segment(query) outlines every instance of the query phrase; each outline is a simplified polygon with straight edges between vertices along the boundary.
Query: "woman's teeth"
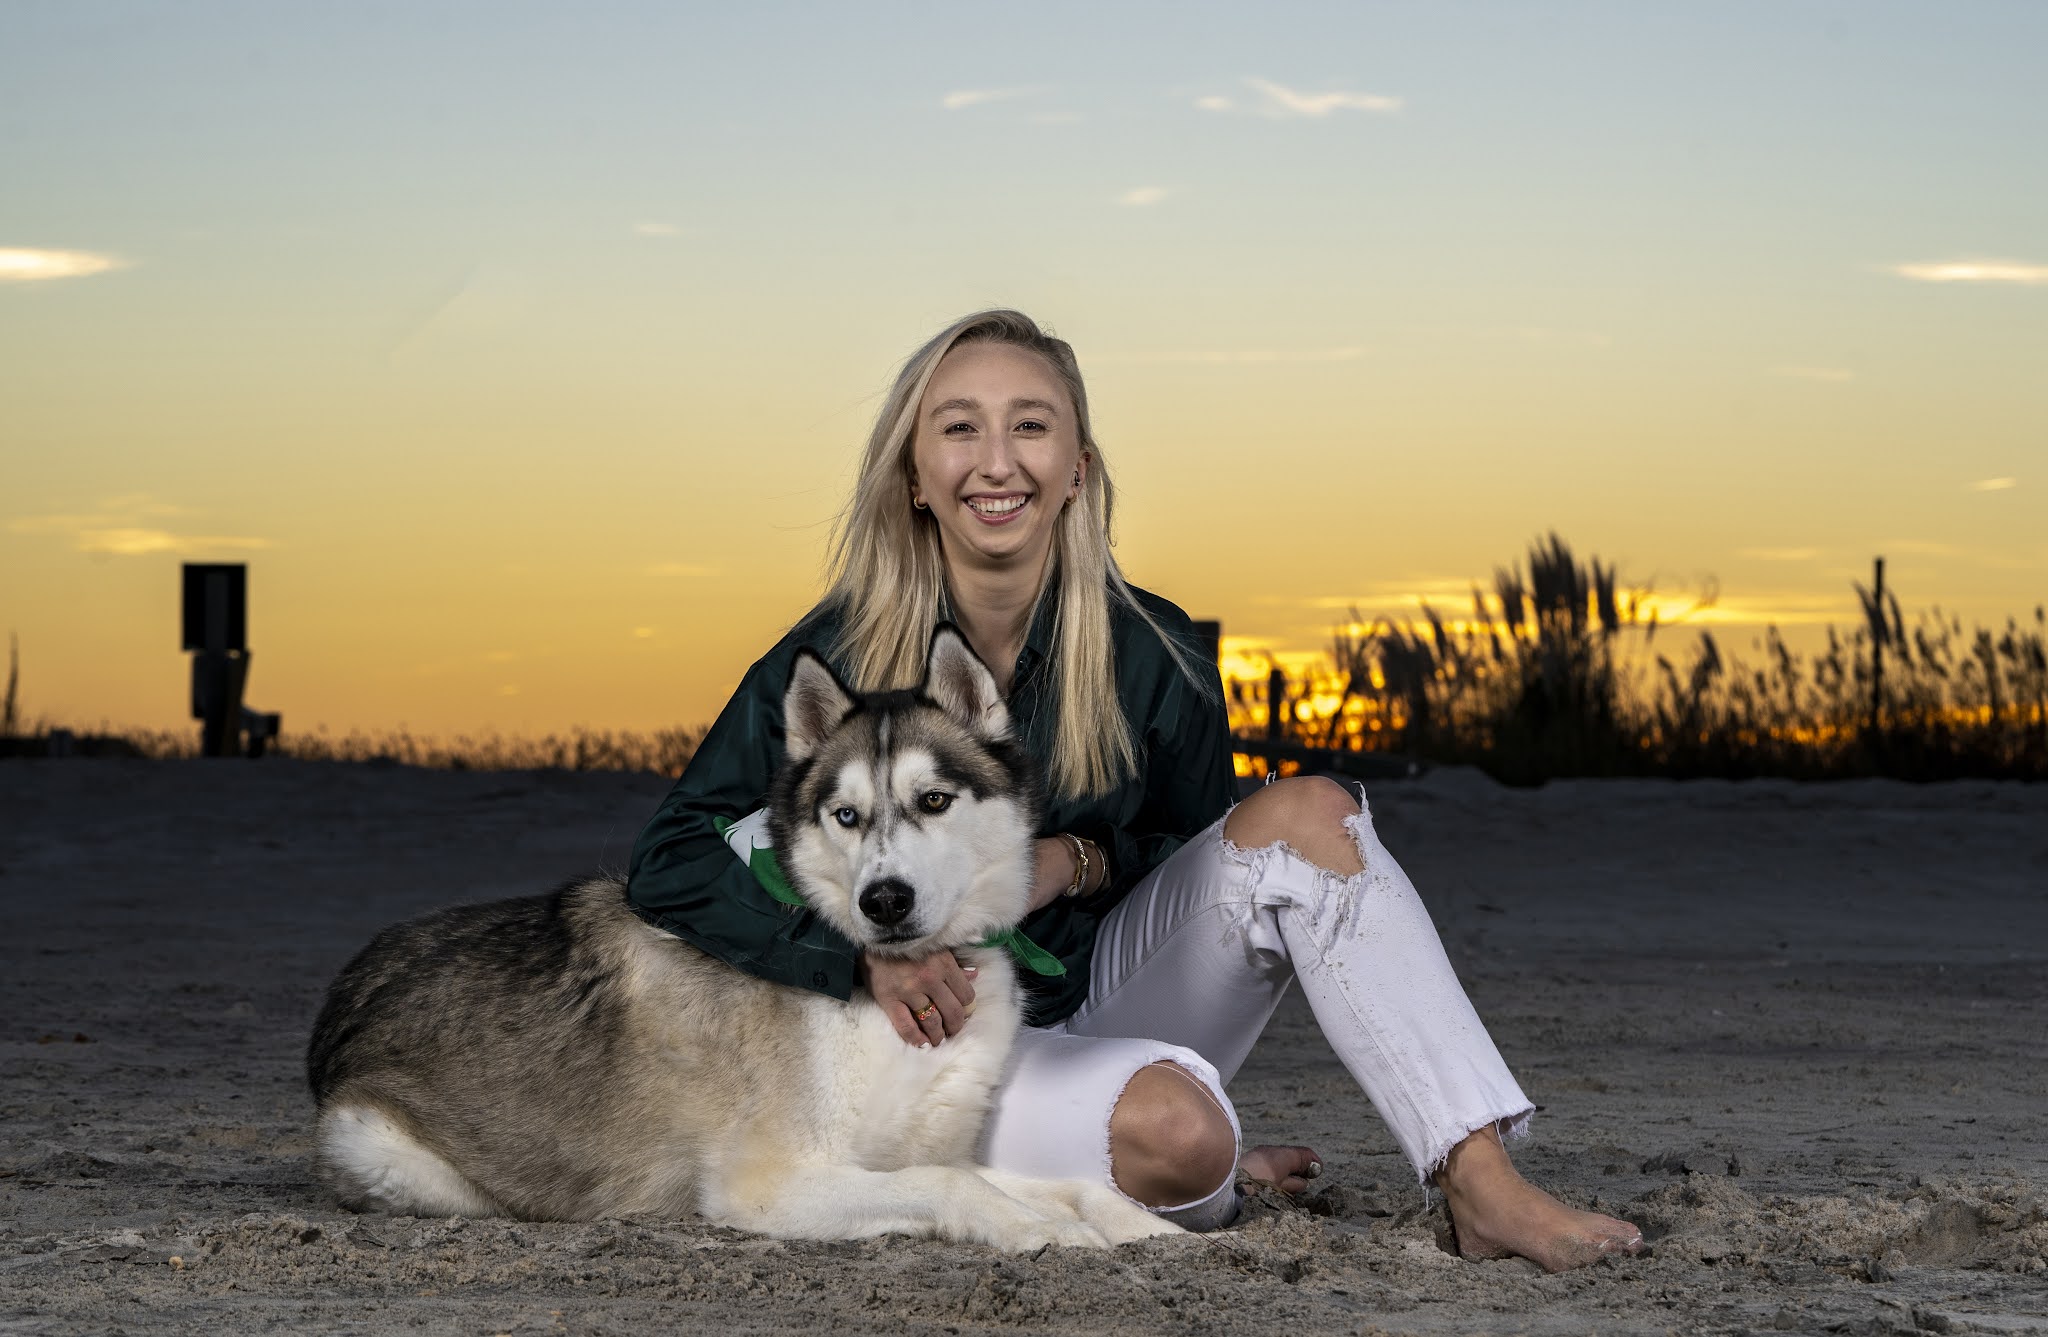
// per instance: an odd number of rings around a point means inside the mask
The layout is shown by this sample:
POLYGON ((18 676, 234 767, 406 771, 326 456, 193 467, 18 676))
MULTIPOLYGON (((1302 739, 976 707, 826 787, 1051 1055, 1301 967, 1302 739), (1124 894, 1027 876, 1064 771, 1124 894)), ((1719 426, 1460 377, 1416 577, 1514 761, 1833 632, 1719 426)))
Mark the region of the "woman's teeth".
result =
POLYGON ((967 504, 979 514, 986 516, 996 516, 1010 513, 1020 508, 1027 501, 1029 497, 1017 497, 1000 500, 970 500, 967 504))

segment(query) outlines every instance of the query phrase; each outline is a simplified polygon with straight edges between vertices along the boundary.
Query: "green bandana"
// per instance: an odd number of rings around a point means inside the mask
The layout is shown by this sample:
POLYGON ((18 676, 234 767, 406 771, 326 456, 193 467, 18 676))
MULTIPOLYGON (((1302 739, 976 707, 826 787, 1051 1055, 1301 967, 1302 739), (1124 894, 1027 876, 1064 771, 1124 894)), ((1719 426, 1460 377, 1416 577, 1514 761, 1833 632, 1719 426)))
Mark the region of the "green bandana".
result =
MULTIPOLYGON (((1064 963, 1029 939, 1020 929, 1014 927, 981 940, 976 946, 1007 949, 1020 966, 1038 975, 1053 977, 1066 975, 1064 963)), ((793 907, 808 908, 785 876, 771 847, 754 843, 749 852, 746 863, 756 880, 776 901, 793 907)), ((728 833, 738 824, 724 817, 713 817, 713 826, 721 838, 729 838, 728 833)))

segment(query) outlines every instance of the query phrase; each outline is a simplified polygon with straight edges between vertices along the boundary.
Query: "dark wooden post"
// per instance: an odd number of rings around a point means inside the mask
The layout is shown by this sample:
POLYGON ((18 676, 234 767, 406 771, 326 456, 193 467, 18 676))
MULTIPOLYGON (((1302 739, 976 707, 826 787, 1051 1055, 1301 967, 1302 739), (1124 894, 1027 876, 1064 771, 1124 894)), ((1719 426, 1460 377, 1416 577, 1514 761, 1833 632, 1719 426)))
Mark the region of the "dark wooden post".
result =
POLYGON ((242 700, 249 660, 246 645, 246 567, 242 564, 187 564, 183 568, 183 649, 193 653, 193 715, 202 721, 201 755, 209 757, 233 756, 241 752, 242 700))

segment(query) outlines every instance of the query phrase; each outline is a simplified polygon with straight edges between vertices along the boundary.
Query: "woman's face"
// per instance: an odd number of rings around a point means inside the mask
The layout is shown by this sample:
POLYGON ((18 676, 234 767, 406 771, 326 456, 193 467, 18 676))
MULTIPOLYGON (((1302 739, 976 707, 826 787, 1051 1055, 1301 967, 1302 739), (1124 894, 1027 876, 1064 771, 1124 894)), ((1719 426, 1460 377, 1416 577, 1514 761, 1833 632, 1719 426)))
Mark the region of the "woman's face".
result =
POLYGON ((913 443, 913 496, 927 505, 939 525, 944 556, 950 570, 965 566, 1027 572, 1035 579, 1043 564, 1065 503, 1078 493, 1077 477, 1086 474, 1074 409, 1058 375, 1038 354, 1009 344, 975 343, 957 346, 941 360, 922 398, 913 443))

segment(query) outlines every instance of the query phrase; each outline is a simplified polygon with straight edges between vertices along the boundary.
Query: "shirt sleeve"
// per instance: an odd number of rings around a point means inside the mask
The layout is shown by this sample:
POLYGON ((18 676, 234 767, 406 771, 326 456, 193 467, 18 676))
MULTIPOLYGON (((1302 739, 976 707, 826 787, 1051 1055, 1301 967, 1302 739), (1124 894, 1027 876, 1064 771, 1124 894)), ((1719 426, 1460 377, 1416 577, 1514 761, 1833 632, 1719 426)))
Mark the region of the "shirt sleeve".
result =
POLYGON ((1110 827, 1114 880, 1107 900, 1117 900, 1154 868, 1228 811, 1235 794, 1232 749, 1220 678, 1214 665, 1197 656, 1192 667, 1205 678, 1199 687, 1168 661, 1169 683, 1158 708, 1138 738, 1144 771, 1142 800, 1135 821, 1110 827))
POLYGON ((780 646, 751 669, 636 842, 628 875, 628 902, 642 918, 751 975, 847 999, 857 980, 857 948, 812 911, 786 906, 770 896, 714 829, 713 819, 737 820, 762 807, 784 749, 781 702, 790 657, 780 646))

